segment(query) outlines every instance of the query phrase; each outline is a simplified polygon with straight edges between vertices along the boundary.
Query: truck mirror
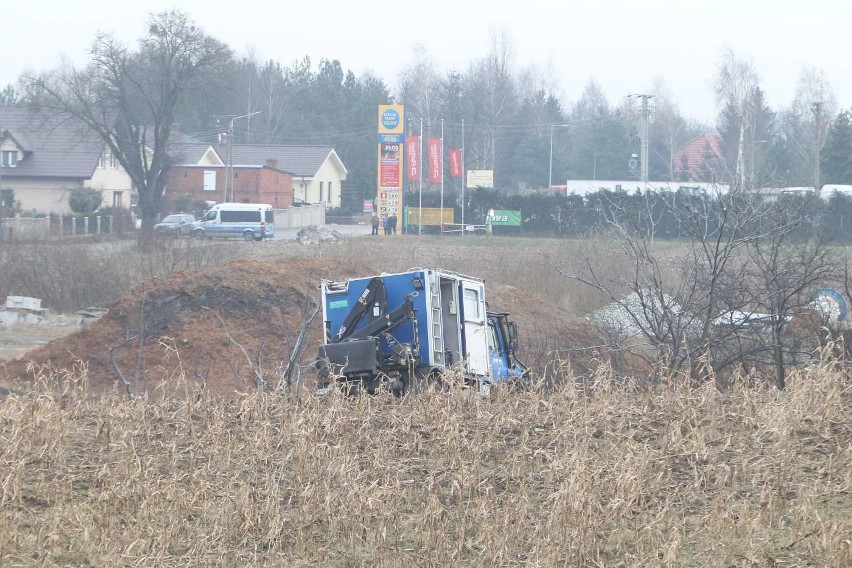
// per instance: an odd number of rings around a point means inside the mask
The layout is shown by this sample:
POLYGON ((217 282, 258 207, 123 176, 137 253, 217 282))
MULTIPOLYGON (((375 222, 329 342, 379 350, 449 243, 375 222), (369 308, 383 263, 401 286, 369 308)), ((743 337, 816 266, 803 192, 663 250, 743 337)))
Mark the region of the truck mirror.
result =
POLYGON ((515 351, 517 348, 517 327, 515 322, 507 322, 508 334, 508 346, 510 351, 515 351))

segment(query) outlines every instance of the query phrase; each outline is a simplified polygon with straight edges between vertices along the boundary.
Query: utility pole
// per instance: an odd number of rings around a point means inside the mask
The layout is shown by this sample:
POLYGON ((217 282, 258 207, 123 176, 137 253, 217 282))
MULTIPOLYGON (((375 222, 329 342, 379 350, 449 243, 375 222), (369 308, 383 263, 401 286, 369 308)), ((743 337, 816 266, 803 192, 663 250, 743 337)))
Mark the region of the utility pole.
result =
POLYGON ((553 187, 553 142, 554 128, 559 127, 563 127, 570 126, 570 124, 560 123, 550 124, 550 141, 549 164, 548 191, 553 187))
POLYGON ((814 125, 815 129, 814 146, 814 189, 815 195, 819 196, 821 191, 820 179, 821 175, 820 167, 821 147, 821 139, 822 135, 821 131, 822 113, 822 102, 814 102, 812 108, 814 115, 814 125))
POLYGON ((229 118, 227 140, 228 138, 227 154, 226 173, 224 197, 224 202, 234 201, 234 182, 233 159, 234 120, 245 118, 250 120, 251 116, 260 114, 261 110, 242 115, 229 118))
POLYGON ((641 99, 641 107, 642 119, 640 125, 640 155, 641 181, 646 184, 649 179, 649 144, 650 122, 650 111, 649 100, 654 96, 647 94, 632 94, 627 97, 635 97, 641 99))
POLYGON ((461 214, 462 236, 465 237, 465 162, 465 144, 464 121, 462 117, 461 124, 462 131, 461 136, 461 154, 460 158, 461 176, 461 195, 462 199, 461 210, 461 214))

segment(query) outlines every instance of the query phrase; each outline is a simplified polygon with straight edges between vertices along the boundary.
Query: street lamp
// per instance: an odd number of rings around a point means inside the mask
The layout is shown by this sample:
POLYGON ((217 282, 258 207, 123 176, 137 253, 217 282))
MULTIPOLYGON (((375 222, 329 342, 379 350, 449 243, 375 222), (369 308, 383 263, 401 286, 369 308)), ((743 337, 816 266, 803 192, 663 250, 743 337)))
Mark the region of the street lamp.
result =
POLYGON ((262 111, 256 111, 247 114, 233 117, 229 120, 228 143, 228 150, 227 154, 228 160, 225 184, 225 191, 224 202, 229 202, 229 197, 232 202, 234 198, 233 189, 233 184, 234 180, 233 171, 233 147, 234 125, 235 120, 243 118, 249 118, 260 113, 262 111))
POLYGON ((549 182, 548 189, 552 189, 553 159, 553 133, 555 127, 559 127, 570 126, 569 124, 550 124, 550 144, 549 167, 549 182))

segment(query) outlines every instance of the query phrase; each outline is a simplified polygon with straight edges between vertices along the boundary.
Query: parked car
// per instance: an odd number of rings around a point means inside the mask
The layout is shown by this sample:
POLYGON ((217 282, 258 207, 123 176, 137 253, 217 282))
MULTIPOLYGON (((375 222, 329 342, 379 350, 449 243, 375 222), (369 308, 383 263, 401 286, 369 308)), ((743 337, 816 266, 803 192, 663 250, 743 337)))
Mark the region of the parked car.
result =
POLYGON ((192 214, 173 214, 167 216, 159 223, 154 226, 154 231, 158 234, 174 236, 189 235, 195 219, 192 214))
POLYGON ((247 241, 261 241, 265 239, 271 239, 274 235, 274 209, 268 204, 236 203, 222 203, 214 206, 206 212, 200 220, 193 223, 191 231, 193 237, 202 239, 207 238, 242 238, 247 241))

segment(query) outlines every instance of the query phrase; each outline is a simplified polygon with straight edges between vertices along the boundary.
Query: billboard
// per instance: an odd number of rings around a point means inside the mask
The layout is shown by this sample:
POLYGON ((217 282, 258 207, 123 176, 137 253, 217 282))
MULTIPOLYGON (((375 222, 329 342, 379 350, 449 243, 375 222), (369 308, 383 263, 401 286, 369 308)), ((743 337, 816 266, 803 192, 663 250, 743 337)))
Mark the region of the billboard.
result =
POLYGON ((395 216, 401 228, 401 224, 403 197, 403 178, 405 163, 404 159, 405 155, 404 145, 405 118, 403 105, 378 105, 377 132, 378 136, 377 151, 377 175, 376 214, 382 219, 395 216))
POLYGON ((494 188, 493 175, 493 170, 467 170, 467 179, 466 188, 476 188, 478 187, 489 188, 494 188))

